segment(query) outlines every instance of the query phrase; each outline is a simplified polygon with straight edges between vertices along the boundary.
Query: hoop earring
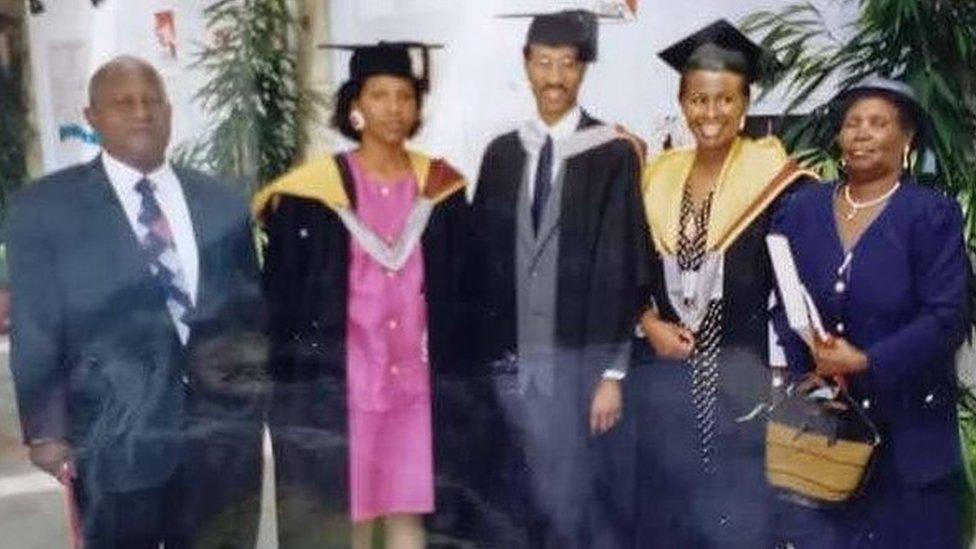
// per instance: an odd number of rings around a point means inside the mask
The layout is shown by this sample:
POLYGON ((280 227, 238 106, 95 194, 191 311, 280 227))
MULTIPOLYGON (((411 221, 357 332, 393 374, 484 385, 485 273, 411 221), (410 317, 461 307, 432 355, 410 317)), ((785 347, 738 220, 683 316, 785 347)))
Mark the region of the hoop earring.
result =
POLYGON ((353 109, 349 115, 349 121, 352 128, 360 133, 364 129, 365 125, 365 117, 359 109, 353 109))
POLYGON ((909 146, 906 146, 903 153, 903 159, 902 166, 905 171, 910 171, 911 165, 910 156, 911 150, 909 146))

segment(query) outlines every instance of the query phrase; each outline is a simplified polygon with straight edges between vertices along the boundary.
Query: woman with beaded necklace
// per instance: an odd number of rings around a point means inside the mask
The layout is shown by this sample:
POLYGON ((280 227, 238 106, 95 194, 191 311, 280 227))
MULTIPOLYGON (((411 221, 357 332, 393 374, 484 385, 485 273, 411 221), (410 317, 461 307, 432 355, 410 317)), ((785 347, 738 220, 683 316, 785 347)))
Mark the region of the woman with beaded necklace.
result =
POLYGON ((679 96, 682 112, 695 140, 695 148, 667 151, 648 163, 642 192, 656 253, 653 297, 657 307, 644 315, 641 324, 653 356, 633 372, 631 401, 635 402, 638 434, 638 547, 767 547, 774 544, 770 495, 763 476, 763 424, 757 409, 770 395, 768 304, 772 278, 764 241, 772 204, 808 173, 796 168, 775 136, 754 140, 742 135, 752 84, 763 73, 765 53, 725 20, 711 24, 660 53, 661 57, 681 74, 679 96))
POLYGON ((896 547, 901 548, 956 548, 961 546, 959 518, 961 456, 958 435, 954 357, 967 331, 967 290, 968 268, 960 206, 954 199, 917 183, 907 169, 925 125, 923 113, 908 85, 874 77, 839 94, 830 104, 831 115, 839 124, 837 139, 842 155, 843 177, 833 184, 802 190, 789 197, 775 217, 772 230, 788 237, 799 274, 819 311, 829 338, 807 345, 787 328, 784 313, 776 311, 776 324, 793 374, 845 379, 850 393, 879 428, 883 440, 861 495, 837 510, 796 509, 790 537, 800 548, 896 547))
POLYGON ((763 471, 763 424, 757 410, 770 394, 768 303, 772 280, 764 240, 769 224, 770 206, 802 178, 813 176, 796 168, 775 136, 754 140, 742 134, 752 84, 765 72, 768 56, 725 20, 711 24, 659 54, 681 74, 678 100, 696 146, 691 149, 666 151, 648 164, 644 182, 644 201, 655 249, 653 297, 656 305, 640 322, 649 344, 642 346, 653 354, 641 368, 635 368, 632 386, 638 429, 638 547, 765 547, 773 545, 773 516, 763 471))

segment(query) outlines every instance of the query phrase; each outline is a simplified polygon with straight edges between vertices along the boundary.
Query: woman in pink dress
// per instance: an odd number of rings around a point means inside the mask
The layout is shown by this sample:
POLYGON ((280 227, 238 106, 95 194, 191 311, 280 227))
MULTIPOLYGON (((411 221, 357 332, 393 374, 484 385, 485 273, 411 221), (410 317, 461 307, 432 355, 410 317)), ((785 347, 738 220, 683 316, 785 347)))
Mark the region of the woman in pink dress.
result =
POLYGON ((277 383, 270 418, 275 453, 280 546, 325 546, 351 543, 354 548, 371 548, 376 528, 382 526, 388 548, 419 548, 425 545, 422 516, 435 510, 432 403, 432 366, 455 364, 462 327, 458 276, 463 249, 464 181, 445 163, 405 149, 405 141, 418 130, 425 76, 414 76, 407 45, 382 44, 354 49, 349 78, 340 91, 333 123, 360 146, 351 152, 315 159, 285 175, 256 196, 254 208, 267 233, 266 287, 271 309, 273 374, 277 383), (343 525, 352 520, 351 536, 343 525))

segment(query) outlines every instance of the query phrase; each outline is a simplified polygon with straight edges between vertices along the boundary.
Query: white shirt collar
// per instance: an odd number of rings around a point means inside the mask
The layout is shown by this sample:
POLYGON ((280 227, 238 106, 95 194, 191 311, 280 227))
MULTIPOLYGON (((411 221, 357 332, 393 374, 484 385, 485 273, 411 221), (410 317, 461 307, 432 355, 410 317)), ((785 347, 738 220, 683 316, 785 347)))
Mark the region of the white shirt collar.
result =
POLYGON ((153 182, 161 190, 165 190, 168 185, 178 180, 168 160, 151 173, 145 174, 102 150, 102 161, 110 182, 117 187, 124 187, 125 192, 132 190, 137 182, 145 177, 153 182))
POLYGON ((538 114, 532 122, 536 131, 542 135, 548 134, 553 140, 557 140, 567 137, 575 132, 579 126, 582 118, 582 111, 581 107, 577 105, 571 109, 557 122, 551 126, 546 124, 538 114))

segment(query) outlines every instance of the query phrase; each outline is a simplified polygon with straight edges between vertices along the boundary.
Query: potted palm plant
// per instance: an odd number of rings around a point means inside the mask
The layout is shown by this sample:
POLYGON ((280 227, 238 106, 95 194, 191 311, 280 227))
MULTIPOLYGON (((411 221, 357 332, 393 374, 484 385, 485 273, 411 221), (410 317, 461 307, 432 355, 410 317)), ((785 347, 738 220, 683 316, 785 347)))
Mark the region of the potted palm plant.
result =
POLYGON ((233 178, 242 184, 248 193, 286 171, 296 161, 306 137, 307 115, 320 99, 301 85, 294 37, 297 25, 286 0, 217 0, 203 11, 210 40, 197 55, 194 67, 203 70, 208 79, 195 96, 215 122, 202 138, 179 148, 176 155, 179 162, 233 178))

